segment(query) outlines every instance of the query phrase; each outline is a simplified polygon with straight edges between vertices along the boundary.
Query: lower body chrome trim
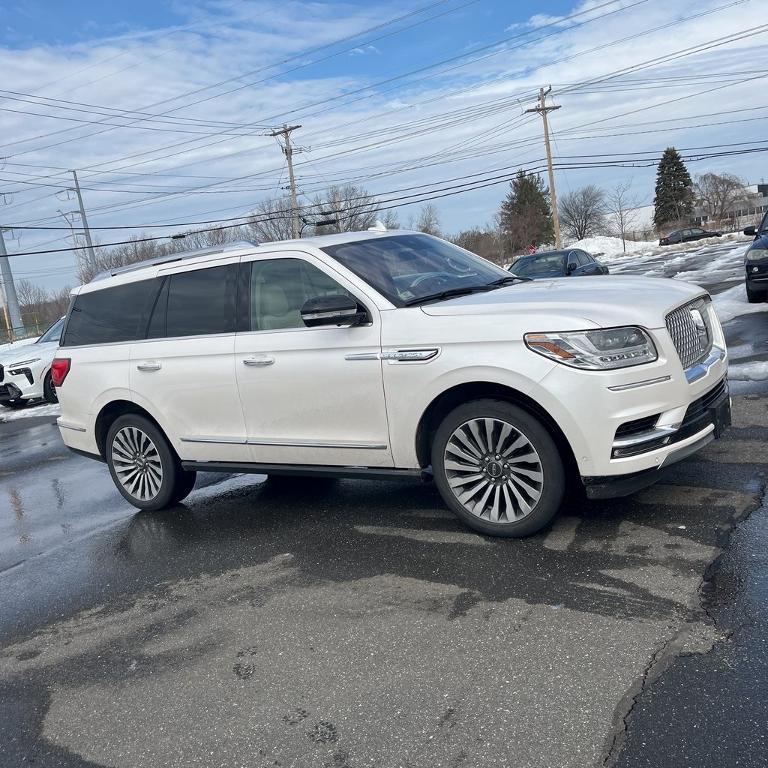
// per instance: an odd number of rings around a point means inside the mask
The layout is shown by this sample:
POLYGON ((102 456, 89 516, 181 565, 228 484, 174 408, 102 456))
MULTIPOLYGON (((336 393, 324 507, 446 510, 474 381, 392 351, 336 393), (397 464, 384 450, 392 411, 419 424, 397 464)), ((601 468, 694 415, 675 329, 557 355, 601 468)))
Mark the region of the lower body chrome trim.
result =
POLYGON ((611 391, 618 392, 630 390, 668 381, 672 379, 670 375, 667 375, 656 378, 623 385, 611 386, 607 387, 611 391))
POLYGON ((57 419, 57 424, 60 428, 69 430, 77 432, 86 433, 86 428, 58 420, 57 419))
POLYGON ((201 436, 181 437, 180 441, 186 443, 225 444, 283 447, 306 448, 352 449, 385 450, 389 449, 387 444, 360 442, 326 442, 307 440, 285 440, 267 439, 201 436))

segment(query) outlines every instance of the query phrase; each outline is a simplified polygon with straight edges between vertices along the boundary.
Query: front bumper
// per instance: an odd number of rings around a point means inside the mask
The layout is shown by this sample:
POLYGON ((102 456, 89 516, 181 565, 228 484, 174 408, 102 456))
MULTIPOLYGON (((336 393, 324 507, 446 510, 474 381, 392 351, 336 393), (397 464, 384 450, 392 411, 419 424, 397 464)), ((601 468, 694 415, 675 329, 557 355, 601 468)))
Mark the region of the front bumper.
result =
POLYGON ((588 499, 606 499, 627 496, 658 481, 669 467, 697 452, 714 440, 720 438, 724 430, 731 425, 731 400, 726 378, 711 391, 717 394, 711 398, 703 397, 706 407, 695 408, 691 418, 686 420, 667 445, 672 447, 661 462, 658 467, 628 474, 613 476, 588 476, 582 478, 588 499))
POLYGON ((0 402, 18 399, 24 400, 41 398, 43 394, 40 373, 37 366, 24 366, 18 369, 18 372, 12 374, 9 366, 5 366, 2 381, 0 381, 0 402))
POLYGON ((747 262, 745 270, 746 285, 752 290, 757 291, 765 290, 768 291, 768 261, 764 262, 747 262))

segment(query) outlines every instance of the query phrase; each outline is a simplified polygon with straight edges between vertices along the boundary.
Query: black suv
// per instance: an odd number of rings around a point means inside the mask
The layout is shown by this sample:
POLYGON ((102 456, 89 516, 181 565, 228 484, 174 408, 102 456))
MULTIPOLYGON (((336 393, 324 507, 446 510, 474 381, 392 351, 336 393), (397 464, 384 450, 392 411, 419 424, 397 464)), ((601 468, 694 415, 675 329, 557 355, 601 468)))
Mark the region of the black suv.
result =
POLYGON ((754 241, 747 250, 745 256, 745 277, 747 297, 750 303, 757 303, 768 299, 768 211, 764 216, 759 227, 749 226, 743 230, 744 234, 755 237, 754 241))

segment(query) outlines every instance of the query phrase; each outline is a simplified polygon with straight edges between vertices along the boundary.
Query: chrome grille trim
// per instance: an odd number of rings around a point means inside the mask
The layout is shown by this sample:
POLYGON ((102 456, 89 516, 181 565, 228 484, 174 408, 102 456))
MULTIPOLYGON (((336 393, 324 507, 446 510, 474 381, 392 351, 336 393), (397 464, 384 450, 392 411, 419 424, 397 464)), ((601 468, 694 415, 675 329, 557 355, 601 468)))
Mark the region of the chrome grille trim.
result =
POLYGON ((711 300, 703 297, 687 303, 669 313, 665 319, 667 328, 684 369, 689 369, 707 357, 712 349, 713 343, 712 323, 710 313, 711 300), (691 310, 698 310, 704 322, 705 334, 700 333, 691 310))

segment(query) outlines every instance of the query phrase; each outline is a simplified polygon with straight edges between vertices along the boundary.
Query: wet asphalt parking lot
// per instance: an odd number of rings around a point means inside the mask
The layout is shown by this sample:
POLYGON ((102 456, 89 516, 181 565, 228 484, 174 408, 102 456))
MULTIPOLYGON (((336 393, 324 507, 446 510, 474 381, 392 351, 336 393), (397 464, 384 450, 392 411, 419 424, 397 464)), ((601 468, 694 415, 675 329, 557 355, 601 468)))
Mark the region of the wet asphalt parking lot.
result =
MULTIPOLYGON (((734 382, 734 425, 724 438, 676 467, 658 485, 626 499, 592 503, 573 497, 549 532, 520 541, 483 538, 456 523, 431 485, 205 475, 183 506, 161 514, 136 513, 115 491, 105 467, 65 450, 49 410, 0 425, 0 767, 221 766, 320 768, 475 766, 768 766, 766 624, 768 513, 765 490, 768 467, 768 381, 734 382)), ((768 311, 736 317, 725 326, 739 363, 768 360, 768 311)), ((736 285, 727 268, 710 277, 713 292, 736 285)), ((724 246, 705 257, 726 262, 724 246)), ((678 265, 696 267, 695 253, 678 265)))

